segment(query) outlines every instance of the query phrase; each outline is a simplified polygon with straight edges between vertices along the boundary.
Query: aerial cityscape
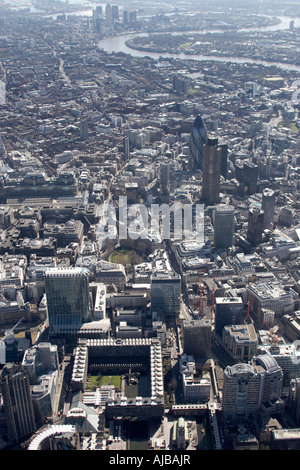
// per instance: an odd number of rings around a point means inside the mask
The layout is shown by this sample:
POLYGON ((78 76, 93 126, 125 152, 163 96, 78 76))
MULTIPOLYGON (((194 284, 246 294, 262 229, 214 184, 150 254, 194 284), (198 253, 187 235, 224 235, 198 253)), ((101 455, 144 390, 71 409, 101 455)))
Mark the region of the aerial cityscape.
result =
POLYGON ((121 0, 103 3, 93 0, 0 0, 0 450, 90 450, 113 451, 113 465, 153 463, 189 466, 189 451, 274 450, 300 450, 300 3, 284 0, 204 0, 200 2, 121 0), (136 460, 125 460, 136 452, 136 460))

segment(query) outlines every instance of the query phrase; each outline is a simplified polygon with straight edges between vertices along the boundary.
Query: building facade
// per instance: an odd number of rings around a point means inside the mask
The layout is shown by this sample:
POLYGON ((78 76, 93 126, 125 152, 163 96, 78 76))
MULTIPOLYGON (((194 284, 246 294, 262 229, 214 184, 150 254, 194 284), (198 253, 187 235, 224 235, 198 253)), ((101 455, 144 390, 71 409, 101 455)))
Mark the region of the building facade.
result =
POLYGON ((219 202, 220 188, 221 167, 222 163, 222 150, 218 146, 218 139, 212 139, 208 138, 207 143, 203 145, 202 166, 202 199, 204 203, 208 205, 217 203, 219 202))
POLYGON ((264 414, 282 411, 283 404, 280 398, 282 387, 283 372, 273 357, 268 354, 264 354, 256 357, 249 363, 239 363, 232 366, 228 366, 224 371, 224 380, 222 400, 222 407, 225 419, 231 419, 238 422, 245 422, 245 420, 254 420, 258 411, 262 411, 264 414))
POLYGON ((49 335, 60 335, 68 332, 77 331, 83 323, 89 322, 91 319, 90 296, 89 291, 89 275, 88 270, 81 268, 55 268, 45 271, 45 288, 47 303, 49 326, 49 335))
POLYGON ((275 201, 276 203, 275 193, 273 190, 269 188, 265 188, 263 191, 262 200, 262 208, 264 212, 264 229, 270 229, 274 221, 275 209, 275 201))
POLYGON ((233 245, 234 227, 234 210, 233 206, 220 206, 215 209, 213 217, 214 219, 214 244, 217 249, 227 249, 233 245))
POLYGON ((185 354, 194 356, 194 358, 209 358, 211 354, 211 329, 212 331, 211 322, 205 319, 201 320, 183 321, 183 348, 185 354))
POLYGON ((189 160, 190 168, 195 169, 202 170, 202 164, 203 146, 207 141, 207 133, 205 125, 202 118, 199 114, 194 121, 190 135, 189 142, 189 152, 190 158, 189 160))
POLYGON ((222 339, 223 343, 226 347, 230 354, 236 361, 247 362, 253 358, 257 353, 258 338, 253 325, 251 324, 245 324, 243 325, 239 325, 225 326, 223 330, 222 339))
POLYGON ((216 333, 222 338, 223 328, 228 325, 238 325, 242 323, 242 316, 243 302, 240 297, 215 297, 215 329, 216 333))
POLYGON ((256 207, 251 207, 249 210, 248 221, 247 240, 252 244, 250 245, 255 246, 262 242, 262 235, 264 228, 264 211, 256 207))
POLYGON ((18 442, 32 435, 36 429, 36 425, 33 406, 30 392, 29 377, 20 364, 9 363, 5 365, 1 372, 0 383, 0 391, 3 398, 5 415, 6 419, 8 433, 8 437, 11 442, 18 442))
POLYGON ((180 314, 181 291, 181 276, 175 273, 173 274, 168 274, 154 273, 151 277, 151 306, 152 312, 162 313, 163 317, 169 317, 171 316, 176 317, 180 314))

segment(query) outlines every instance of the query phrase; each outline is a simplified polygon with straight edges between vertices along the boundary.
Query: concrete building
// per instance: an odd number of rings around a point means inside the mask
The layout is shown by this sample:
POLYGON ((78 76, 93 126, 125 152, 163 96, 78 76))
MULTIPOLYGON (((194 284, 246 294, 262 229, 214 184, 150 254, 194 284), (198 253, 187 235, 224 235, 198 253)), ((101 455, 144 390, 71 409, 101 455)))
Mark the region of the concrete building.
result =
POLYGON ((93 319, 96 321, 106 318, 106 304, 107 286, 101 283, 97 285, 96 290, 94 306, 93 313, 93 319))
POLYGON ((214 244, 216 248, 227 249, 233 245, 234 227, 234 210, 233 206, 224 206, 220 205, 215 208, 213 215, 214 235, 214 244))
POLYGON ((195 359, 202 358, 209 358, 211 353, 211 321, 205 320, 199 320, 183 321, 183 350, 185 354, 193 356, 195 359))
POLYGON ((29 379, 31 385, 35 384, 39 376, 43 374, 48 371, 54 371, 59 368, 58 351, 57 346, 50 343, 40 343, 28 349, 27 349, 24 355, 22 363, 23 368, 27 372, 29 379))
POLYGON ((283 408, 283 402, 280 400, 283 374, 282 370, 272 356, 266 354, 255 357, 250 363, 239 363, 232 366, 228 366, 224 371, 224 379, 222 399, 222 407, 225 419, 229 418, 238 422, 243 422, 256 419, 256 415, 259 410, 266 414, 270 414, 276 412, 280 412, 283 408))
POLYGON ((174 422, 172 430, 172 438, 171 442, 177 449, 182 450, 186 449, 187 446, 189 441, 189 435, 188 424, 186 420, 182 417, 179 418, 179 419, 174 422))
POLYGON ((290 386, 290 382, 294 379, 300 377, 300 351, 298 350, 296 345, 292 343, 293 344, 278 344, 275 346, 266 346, 265 348, 261 348, 261 351, 265 351, 273 357, 282 369, 283 373, 282 392, 287 396, 289 392, 290 386))
POLYGON ((5 365, 1 372, 0 383, 0 390, 3 400, 8 433, 9 442, 19 442, 24 439, 30 437, 36 431, 36 425, 32 400, 30 392, 29 379, 27 374, 20 364, 9 363, 5 365))
POLYGON ((37 434, 31 442, 27 450, 35 451, 33 450, 57 450, 62 448, 72 450, 79 450, 80 447, 79 442, 79 435, 77 431, 76 426, 70 425, 53 425, 49 426, 45 429, 37 434))
POLYGON ((159 171, 159 175, 160 189, 162 198, 162 202, 169 202, 169 196, 174 186, 174 164, 172 161, 168 160, 169 161, 162 161, 160 164, 159 171))
POLYGON ((58 378, 59 371, 50 371, 46 374, 41 375, 38 379, 36 384, 32 386, 31 391, 31 395, 35 418, 37 426, 42 426, 49 418, 51 419, 53 415, 57 410, 55 410, 55 400, 57 388, 58 378))
POLYGON ((64 224, 53 224, 45 223, 43 232, 45 238, 56 239, 58 247, 65 247, 71 243, 81 243, 83 239, 84 227, 83 223, 79 220, 70 220, 64 224))
POLYGON ((251 207, 249 210, 248 220, 248 224, 247 239, 251 244, 253 246, 255 246, 262 242, 262 235, 264 227, 264 211, 256 207, 251 207))
POLYGON ((71 386, 73 391, 85 391, 88 370, 90 364, 98 364, 100 370, 101 361, 105 364, 111 364, 114 370, 124 371, 128 372, 129 368, 141 372, 142 367, 149 377, 148 390, 148 395, 131 398, 124 396, 107 401, 106 406, 106 411, 107 417, 111 418, 119 416, 145 416, 162 417, 164 410, 164 392, 162 362, 162 350, 160 340, 156 338, 130 338, 91 339, 80 339, 76 347, 74 363, 71 379, 71 386), (109 362, 105 361, 109 358, 109 362))
POLYGON ((251 360, 257 353, 258 339, 254 326, 251 324, 245 324, 243 325, 237 325, 225 326, 223 330, 222 339, 223 343, 228 351, 235 361, 240 362, 247 362, 251 360))
POLYGON ((264 281, 257 281, 248 285, 247 290, 250 295, 250 301, 253 308, 253 311, 259 318, 261 309, 267 308, 273 310, 278 318, 279 317, 285 314, 292 313, 294 309, 294 302, 292 293, 286 290, 282 287, 281 283, 276 280, 268 280, 264 281))
POLYGON ((300 428, 295 428, 293 429, 289 429, 273 430, 271 434, 270 445, 270 450, 298 450, 300 443, 300 428))
POLYGON ((220 190, 221 165, 222 163, 222 150, 218 146, 218 139, 212 139, 208 138, 207 143, 203 145, 202 166, 202 199, 205 204, 210 205, 219 202, 220 190))
POLYGON ((204 403, 208 402, 210 398, 211 388, 211 381, 209 375, 202 377, 197 377, 196 372, 196 367, 194 359, 192 355, 183 354, 180 359, 179 366, 180 364, 180 372, 182 377, 183 389, 183 395, 186 402, 191 403, 204 403))
POLYGON ((243 179, 244 193, 248 195, 251 195, 256 193, 257 192, 258 170, 258 166, 254 164, 254 163, 250 161, 246 161, 245 163, 244 161, 243 172, 243 179))
POLYGON ((242 275, 244 277, 248 277, 252 276, 255 272, 255 269, 252 262, 249 256, 245 255, 242 253, 237 253, 233 258, 231 263, 235 270, 238 275, 242 275))
POLYGON ((95 281, 109 285, 115 285, 121 292, 124 288, 127 278, 125 269, 123 265, 102 261, 96 263, 95 268, 95 273, 94 275, 95 281))
POLYGON ((264 229, 270 229, 274 221, 275 211, 275 204, 276 202, 275 191, 269 188, 265 188, 263 191, 262 200, 262 209, 264 212, 264 229))

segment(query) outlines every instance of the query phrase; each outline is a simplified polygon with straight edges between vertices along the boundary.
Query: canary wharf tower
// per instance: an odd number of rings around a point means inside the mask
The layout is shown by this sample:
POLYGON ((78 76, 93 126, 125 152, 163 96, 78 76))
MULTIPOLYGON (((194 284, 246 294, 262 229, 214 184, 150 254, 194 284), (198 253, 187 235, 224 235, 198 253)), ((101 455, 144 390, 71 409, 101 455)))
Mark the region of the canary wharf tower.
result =
POLYGON ((195 119, 193 123, 190 135, 189 142, 190 168, 194 170, 202 170, 202 161, 203 145, 207 143, 207 138, 208 140, 206 128, 202 118, 199 114, 195 119))

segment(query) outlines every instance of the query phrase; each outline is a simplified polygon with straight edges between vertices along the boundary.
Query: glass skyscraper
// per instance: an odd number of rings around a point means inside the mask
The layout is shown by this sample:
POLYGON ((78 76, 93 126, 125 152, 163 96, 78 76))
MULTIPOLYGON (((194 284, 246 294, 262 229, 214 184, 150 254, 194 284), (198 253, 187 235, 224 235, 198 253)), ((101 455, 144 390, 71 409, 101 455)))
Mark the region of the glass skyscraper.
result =
POLYGON ((255 246, 262 242, 262 236, 264 228, 264 211, 261 209, 257 207, 254 206, 249 208, 248 221, 247 240, 252 244, 250 245, 255 246))
POLYGON ((83 268, 54 268, 45 271, 45 288, 47 303, 49 326, 49 334, 53 335, 75 331, 79 329, 82 324, 91 320, 90 298, 89 291, 89 273, 87 269, 83 268))
POLYGON ((218 249, 220 248, 227 249, 233 245, 234 229, 234 207, 229 205, 220 205, 215 208, 214 214, 214 243, 216 248, 218 249))
POLYGON ((202 161, 203 145, 207 143, 207 133, 205 125, 202 118, 199 114, 194 121, 190 135, 189 142, 190 165, 191 169, 202 170, 202 161))
POLYGON ((154 273, 151 277, 151 304, 152 312, 159 312, 163 313, 165 317, 168 316, 178 317, 180 312, 181 284, 181 277, 177 273, 172 274, 154 273))

